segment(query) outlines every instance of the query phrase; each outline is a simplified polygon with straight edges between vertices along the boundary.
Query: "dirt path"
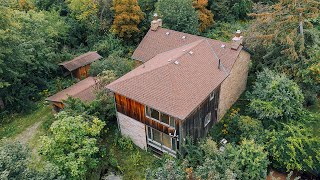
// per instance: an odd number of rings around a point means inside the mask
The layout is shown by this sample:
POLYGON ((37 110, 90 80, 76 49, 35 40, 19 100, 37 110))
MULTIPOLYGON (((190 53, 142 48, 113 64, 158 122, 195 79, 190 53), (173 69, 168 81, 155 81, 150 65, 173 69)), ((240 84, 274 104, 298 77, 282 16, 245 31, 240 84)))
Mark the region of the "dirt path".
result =
POLYGON ((36 122, 36 123, 29 127, 17 136, 15 138, 16 141, 18 141, 23 144, 27 144, 34 136, 37 132, 38 127, 41 125, 42 121, 38 121, 40 122, 36 122))

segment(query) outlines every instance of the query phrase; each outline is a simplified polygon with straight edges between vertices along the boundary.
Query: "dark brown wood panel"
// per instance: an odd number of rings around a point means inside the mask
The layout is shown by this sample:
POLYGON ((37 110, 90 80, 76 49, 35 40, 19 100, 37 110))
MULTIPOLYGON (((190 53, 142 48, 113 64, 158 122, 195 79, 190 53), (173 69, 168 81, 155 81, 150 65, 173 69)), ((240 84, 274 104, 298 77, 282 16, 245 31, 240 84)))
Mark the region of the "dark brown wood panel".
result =
MULTIPOLYGON (((120 95, 115 93, 115 98, 117 111, 130 117, 138 121, 151 127, 167 134, 171 133, 173 134, 175 129, 169 127, 151 119, 150 119, 145 116, 145 106, 142 104, 133 100, 120 95)), ((175 118, 176 126, 176 131, 178 134, 179 130, 179 120, 175 118)))
POLYGON ((205 137, 211 128, 217 121, 217 112, 219 100, 220 88, 219 86, 215 91, 214 99, 210 100, 210 97, 203 101, 202 104, 181 123, 181 133, 183 137, 189 136, 193 138, 194 139, 205 137), (211 112, 211 120, 207 126, 205 126, 204 121, 206 115, 211 112))

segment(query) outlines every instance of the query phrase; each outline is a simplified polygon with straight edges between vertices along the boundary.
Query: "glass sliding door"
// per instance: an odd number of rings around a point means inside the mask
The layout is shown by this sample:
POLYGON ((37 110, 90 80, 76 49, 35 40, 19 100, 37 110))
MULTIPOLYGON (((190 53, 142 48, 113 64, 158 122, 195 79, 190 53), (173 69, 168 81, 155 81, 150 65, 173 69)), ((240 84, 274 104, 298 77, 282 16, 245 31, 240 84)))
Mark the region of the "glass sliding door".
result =
POLYGON ((159 131, 148 126, 147 127, 148 141, 148 145, 149 145, 164 152, 167 152, 174 155, 177 153, 175 151, 177 150, 176 145, 176 139, 166 134, 159 131))

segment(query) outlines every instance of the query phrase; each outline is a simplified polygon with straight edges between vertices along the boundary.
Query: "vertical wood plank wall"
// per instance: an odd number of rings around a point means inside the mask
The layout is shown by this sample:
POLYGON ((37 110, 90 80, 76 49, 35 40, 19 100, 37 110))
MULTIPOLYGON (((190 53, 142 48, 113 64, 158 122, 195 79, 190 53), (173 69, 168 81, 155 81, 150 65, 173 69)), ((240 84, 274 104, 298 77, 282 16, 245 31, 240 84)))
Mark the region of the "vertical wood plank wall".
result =
MULTIPOLYGON (((174 133, 174 129, 164 125, 158 122, 148 118, 145 115, 145 106, 142 104, 133 100, 120 95, 115 93, 115 98, 117 111, 130 117, 136 120, 153 128, 167 134, 171 133, 173 134, 174 133)), ((175 120, 176 124, 176 131, 178 134, 179 130, 179 120, 177 119, 175 120)))
POLYGON ((76 78, 81 80, 83 78, 87 78, 89 75, 90 64, 83 66, 73 71, 72 72, 74 77, 76 77, 76 78))
POLYGON ((180 132, 181 136, 180 140, 188 136, 192 137, 195 140, 202 137, 206 136, 209 131, 213 125, 217 122, 217 112, 219 100, 220 88, 219 86, 217 89, 216 87, 214 99, 213 98, 210 102, 210 97, 209 97, 200 105, 196 111, 195 111, 187 118, 181 123, 181 130, 180 132), (211 113, 211 120, 208 125, 204 128, 204 121, 205 117, 210 111, 211 113))

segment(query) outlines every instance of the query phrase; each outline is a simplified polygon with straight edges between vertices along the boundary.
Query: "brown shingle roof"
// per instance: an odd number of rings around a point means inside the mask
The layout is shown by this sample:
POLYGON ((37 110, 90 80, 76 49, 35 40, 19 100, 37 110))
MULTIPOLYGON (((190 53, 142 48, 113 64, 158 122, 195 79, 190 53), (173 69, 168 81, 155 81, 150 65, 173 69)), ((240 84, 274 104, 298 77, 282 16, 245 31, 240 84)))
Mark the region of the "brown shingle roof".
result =
POLYGON ((241 47, 236 51, 231 49, 231 44, 170 30, 161 28, 156 31, 149 31, 136 50, 133 55, 133 59, 143 60, 145 63, 108 85, 107 88, 114 92, 122 95, 180 119, 185 119, 204 100, 208 97, 211 92, 221 84, 228 75, 241 50, 241 47), (218 68, 219 64, 219 58, 224 67, 218 68), (224 49, 220 46, 224 44, 224 49), (169 31, 169 35, 165 34, 169 31), (182 36, 186 37, 184 40, 182 36))
POLYGON ((54 95, 47 98, 46 101, 59 102, 61 102, 65 100, 70 96, 74 98, 78 98, 82 100, 83 101, 92 101, 95 97, 94 90, 94 86, 96 83, 96 79, 92 77, 89 77, 85 79, 63 90, 54 95))
POLYGON ((143 61, 147 61, 154 57, 158 54, 177 48, 195 41, 204 39, 211 45, 212 49, 220 59, 222 63, 229 73, 238 55, 242 49, 241 45, 238 50, 231 50, 232 43, 223 42, 199 36, 193 35, 164 28, 158 28, 158 30, 156 31, 149 30, 148 32, 132 55, 132 58, 138 60, 143 61), (222 45, 225 45, 225 47, 221 48, 222 45))
POLYGON ((63 62, 58 65, 60 65, 67 69, 68 71, 72 71, 80 67, 84 66, 93 62, 101 58, 103 58, 96 52, 89 52, 84 54, 83 54, 69 61, 63 62))

